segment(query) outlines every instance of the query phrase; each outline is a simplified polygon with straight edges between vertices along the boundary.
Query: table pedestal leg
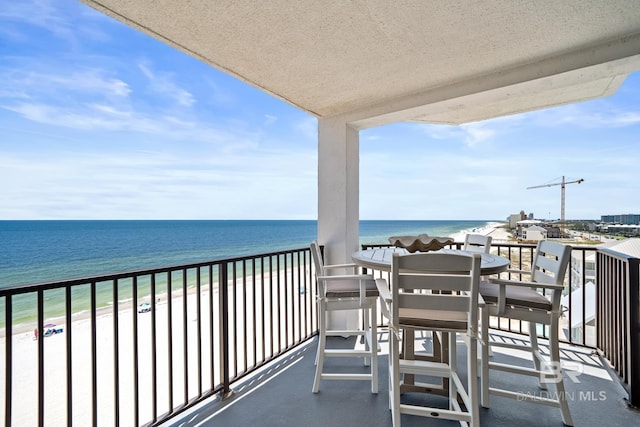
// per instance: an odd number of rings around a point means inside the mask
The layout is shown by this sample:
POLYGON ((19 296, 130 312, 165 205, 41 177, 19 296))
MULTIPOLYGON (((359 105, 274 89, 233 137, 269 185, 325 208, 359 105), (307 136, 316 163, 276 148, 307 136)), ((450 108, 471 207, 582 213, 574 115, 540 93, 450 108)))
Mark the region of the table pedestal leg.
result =
MULTIPOLYGON (((423 360, 437 362, 448 362, 448 335, 436 332, 432 332, 432 355, 415 354, 415 330, 407 328, 403 330, 403 350, 401 357, 408 360, 423 360)), ((401 387, 401 393, 408 392, 423 392, 441 395, 448 396, 449 382, 449 378, 442 378, 441 384, 432 383, 416 382, 414 374, 405 374, 403 378, 403 383, 401 387)))

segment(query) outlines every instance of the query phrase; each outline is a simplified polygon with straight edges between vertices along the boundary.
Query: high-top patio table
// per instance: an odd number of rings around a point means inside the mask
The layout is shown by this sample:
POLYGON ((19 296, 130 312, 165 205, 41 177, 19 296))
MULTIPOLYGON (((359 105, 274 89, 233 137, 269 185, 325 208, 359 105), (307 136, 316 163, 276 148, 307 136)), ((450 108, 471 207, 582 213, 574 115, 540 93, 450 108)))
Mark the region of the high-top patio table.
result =
MULTIPOLYGON (((393 253, 410 254, 405 248, 387 247, 386 248, 372 249, 356 252, 352 254, 352 259, 354 263, 362 267, 377 270, 391 272, 391 261, 393 253)), ((481 275, 486 276, 500 273, 507 270, 510 262, 509 259, 499 256, 491 254, 481 253, 481 275)), ((471 254, 471 252, 453 249, 441 249, 437 252, 446 253, 471 254)))
MULTIPOLYGON (((364 268, 389 272, 391 271, 391 261, 394 253, 409 254, 410 252, 403 248, 391 247, 382 248, 359 251, 352 254, 352 259, 354 263, 364 268)), ((434 332, 432 340, 433 350, 432 356, 415 355, 414 330, 408 329, 404 330, 403 348, 403 357, 407 359, 420 359, 441 362, 448 359, 448 340, 446 335, 439 338, 434 332)), ((448 379, 443 379, 442 384, 427 384, 415 385, 413 375, 405 374, 402 387, 402 392, 417 391, 448 395, 448 379)), ((503 257, 491 254, 481 253, 481 275, 486 276, 500 273, 507 270, 510 260, 503 257)), ((436 252, 466 254, 471 254, 472 252, 445 248, 436 252)))

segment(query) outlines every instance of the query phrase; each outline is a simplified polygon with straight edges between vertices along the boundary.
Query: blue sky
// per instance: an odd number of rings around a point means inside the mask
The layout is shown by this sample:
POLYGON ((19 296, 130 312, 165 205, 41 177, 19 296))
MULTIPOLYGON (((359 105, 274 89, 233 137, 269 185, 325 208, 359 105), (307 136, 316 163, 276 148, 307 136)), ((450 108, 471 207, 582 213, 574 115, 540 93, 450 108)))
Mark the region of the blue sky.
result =
MULTIPOLYGON (((207 65, 72 0, 2 1, 0 14, 0 219, 315 219, 317 215, 317 119, 228 76, 207 65)), ((640 73, 633 73, 613 97, 459 126, 401 123, 360 132, 361 219, 501 219, 523 210, 543 219, 560 217, 560 186, 529 190, 525 187, 583 178, 585 183, 566 185, 566 218, 599 219, 602 214, 640 213, 640 73)))

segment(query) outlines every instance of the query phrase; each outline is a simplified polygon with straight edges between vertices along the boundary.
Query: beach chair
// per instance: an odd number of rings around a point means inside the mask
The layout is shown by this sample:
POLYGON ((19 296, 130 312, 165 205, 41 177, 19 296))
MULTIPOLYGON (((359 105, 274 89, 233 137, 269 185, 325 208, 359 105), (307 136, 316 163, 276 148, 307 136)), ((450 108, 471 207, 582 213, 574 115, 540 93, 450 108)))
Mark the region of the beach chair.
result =
POLYGON ((325 265, 323 259, 318 242, 313 240, 310 247, 315 267, 318 290, 317 298, 318 308, 318 320, 319 334, 314 381, 312 391, 318 393, 321 380, 362 380, 371 381, 371 393, 378 393, 378 353, 377 330, 377 309, 378 291, 372 275, 356 274, 357 266, 353 264, 325 265), (363 357, 365 366, 370 366, 370 373, 331 373, 323 372, 325 357, 363 357), (360 310, 362 317, 363 329, 352 329, 330 330, 328 324, 328 313, 341 310, 360 310), (327 336, 355 336, 364 338, 364 349, 351 348, 347 349, 326 349, 327 336), (334 270, 343 271, 347 270, 352 272, 345 274, 329 274, 334 270))
POLYGON ((513 278, 527 276, 528 280, 510 280, 493 278, 480 284, 480 293, 485 303, 481 308, 482 320, 482 338, 481 405, 488 409, 490 394, 515 399, 519 401, 530 401, 560 408, 564 424, 571 426, 573 424, 566 397, 560 366, 558 324, 561 311, 560 301, 564 287, 564 280, 571 253, 571 247, 557 242, 543 240, 538 243, 530 271, 508 270, 513 278), (489 387, 489 373, 491 369, 518 374, 537 377, 541 388, 545 390, 549 382, 555 384, 556 393, 547 393, 543 396, 489 387), (488 333, 489 315, 528 322, 530 341, 528 346, 523 346, 513 342, 492 342, 488 333), (489 346, 497 346, 528 351, 532 354, 534 369, 491 362, 489 360, 489 346), (543 357, 538 347, 537 324, 549 326, 549 362, 543 357), (546 295, 539 293, 538 289, 546 289, 546 295))
POLYGON ((463 425, 479 426, 477 363, 478 290, 481 265, 481 254, 456 254, 432 252, 405 255, 393 254, 391 270, 391 288, 385 279, 375 280, 380 294, 382 312, 389 320, 389 402, 394 427, 400 426, 402 414, 457 420, 463 425), (449 378, 449 408, 423 406, 414 401, 401 402, 401 389, 403 382, 400 375, 408 375, 449 378), (448 334, 448 360, 430 361, 422 359, 404 359, 400 357, 401 338, 406 329, 423 330, 448 334), (457 334, 469 335, 467 354, 467 381, 463 382, 457 372, 457 334), (459 403, 459 397, 465 407, 459 403))

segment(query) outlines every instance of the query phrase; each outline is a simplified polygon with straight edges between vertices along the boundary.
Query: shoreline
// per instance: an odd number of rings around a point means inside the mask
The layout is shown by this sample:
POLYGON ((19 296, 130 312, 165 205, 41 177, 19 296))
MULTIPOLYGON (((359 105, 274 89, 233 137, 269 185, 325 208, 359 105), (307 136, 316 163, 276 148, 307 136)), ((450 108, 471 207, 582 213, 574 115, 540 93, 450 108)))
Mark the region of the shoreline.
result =
MULTIPOLYGON (((35 308, 36 303, 35 300, 28 305, 16 305, 17 301, 14 298, 12 332, 14 335, 17 333, 33 332, 37 325, 37 314, 35 308)), ((459 231, 453 234, 457 241, 464 242, 464 235, 470 232, 492 232, 502 222, 485 222, 486 225, 459 231)), ((49 315, 45 315, 44 324, 51 323, 63 326, 66 322, 63 306, 59 306, 54 312, 49 315)), ((97 311, 98 315, 113 311, 113 301, 98 300, 97 311)), ((90 318, 90 310, 86 310, 86 315, 82 312, 74 313, 71 320, 90 318)), ((4 325, 4 315, 0 319, 0 337, 6 336, 6 325, 4 325)), ((118 301, 119 307, 128 306, 129 300, 123 298, 118 301)), ((88 300, 77 300, 82 304, 88 307, 88 300)), ((401 223, 404 221, 396 221, 390 220, 389 223, 401 223)), ((478 224, 482 224, 482 221, 469 221, 478 224)), ((145 302, 145 298, 139 298, 139 302, 145 302)), ((260 252, 260 248, 256 248, 256 253, 260 252)), ((149 295, 146 295, 146 301, 148 302, 149 295)), ((496 236, 493 240, 500 241, 496 236)), ((431 221, 423 221, 428 224, 431 221)), ((167 296, 165 291, 162 295, 167 296)))
MULTIPOLYGON (((80 313, 73 317, 70 325, 60 322, 64 329, 62 333, 34 340, 32 329, 12 333, 12 375, 14 384, 21 384, 13 393, 13 418, 16 425, 37 425, 36 415, 38 382, 38 340, 44 340, 45 379, 44 384, 46 399, 44 409, 49 424, 62 425, 66 423, 66 395, 57 391, 66 389, 67 375, 66 371, 68 326, 70 326, 73 364, 72 378, 73 384, 73 425, 90 425, 92 408, 88 401, 93 386, 91 376, 92 357, 91 352, 92 328, 90 313, 80 313)), ((122 419, 128 419, 133 412, 131 391, 135 377, 132 363, 122 361, 133 361, 135 347, 140 361, 138 368, 140 383, 140 396, 149 395, 151 390, 150 377, 150 364, 153 346, 151 342, 151 313, 137 313, 137 306, 132 301, 118 305, 117 313, 112 307, 97 309, 95 327, 96 363, 100 367, 97 374, 99 404, 97 409, 100 424, 114 424, 112 412, 113 402, 114 349, 118 348, 120 376, 120 410, 122 419), (138 335, 137 347, 133 345, 133 317, 137 315, 138 335), (116 314, 118 323, 118 346, 115 348, 114 322, 116 314)), ((186 296, 175 292, 172 297, 172 309, 174 343, 180 342, 183 334, 182 324, 187 329, 189 338, 195 336, 193 319, 196 297, 194 292, 188 292, 186 296), (183 319, 182 308, 183 298, 187 299, 188 312, 183 319)), ((158 328, 156 350, 159 365, 167 365, 168 334, 163 328, 158 328)), ((156 306, 156 325, 166 325, 168 320, 167 295, 156 306)), ((140 400, 140 410, 144 419, 151 419, 151 402, 140 400)), ((6 337, 0 340, 0 361, 5 364, 6 337)), ((173 354, 175 366, 181 365, 184 360, 180 351, 173 354)), ((160 369, 157 373, 162 384, 168 384, 160 369)), ((197 384, 197 379, 190 371, 189 381, 197 384)), ((208 309, 208 298, 202 300, 202 307, 208 309)), ((207 322, 207 316, 203 316, 203 322, 207 322)))
MULTIPOLYGON (((34 331, 37 327, 37 321, 31 321, 12 324, 12 337, 25 334, 29 335, 33 337, 34 331)), ((91 319, 91 310, 83 310, 72 314, 71 319, 71 323, 85 321, 91 319)), ((113 310, 114 304, 109 304, 104 306, 96 307, 96 319, 113 314, 117 311, 113 310)), ((51 323, 66 329, 67 325, 66 316, 47 317, 43 322, 43 324, 51 323)), ((132 308, 132 299, 127 299, 119 302, 117 312, 130 311, 132 308)), ((167 298, 166 293, 161 294, 156 294, 156 304, 166 303, 167 298)), ((6 338, 6 326, 0 329, 0 338, 6 338)), ((150 296, 139 298, 139 304, 150 301, 150 296)), ((173 291, 173 300, 181 297, 181 291, 173 291)), ((196 289, 194 285, 193 289, 188 287, 188 295, 194 294, 196 289)), ((208 288, 208 285, 200 287, 202 289, 208 288)))
MULTIPOLYGON (((96 363, 100 367, 97 378, 99 399, 98 418, 108 424, 113 424, 111 407, 113 403, 114 348, 118 349, 120 361, 120 411, 122 415, 132 413, 130 390, 136 377, 132 362, 135 348, 139 360, 140 396, 150 396, 151 354, 157 354, 159 367, 168 366, 168 347, 170 339, 178 346, 185 342, 192 349, 187 352, 190 366, 197 366, 197 351, 197 313, 201 313, 203 332, 212 330, 207 312, 217 311, 218 283, 203 285, 199 289, 205 294, 198 310, 196 302, 197 286, 188 287, 186 293, 179 289, 174 289, 169 296, 166 291, 155 295, 156 301, 155 311, 156 325, 168 325, 168 297, 173 305, 171 336, 164 326, 158 328, 155 348, 151 341, 151 313, 137 313, 138 304, 150 301, 150 295, 145 295, 135 300, 123 300, 117 304, 97 308, 95 327, 96 363), (138 344, 133 346, 133 318, 137 318, 138 344), (118 326, 118 346, 115 347, 113 330, 116 317, 118 326), (213 307, 209 306, 209 293, 213 297, 213 307)), ((63 333, 39 338, 43 341, 46 365, 45 395, 47 396, 44 409, 48 420, 54 424, 65 423, 64 394, 57 391, 66 389, 67 335, 71 329, 73 363, 73 424, 83 425, 90 420, 92 407, 85 400, 91 395, 92 381, 90 373, 92 332, 91 310, 72 314, 70 325, 66 325, 66 317, 46 318, 45 323, 55 323, 64 328, 63 333)), ((38 341, 33 338, 34 322, 12 325, 12 336, 13 382, 21 386, 13 392, 13 417, 21 426, 35 423, 33 407, 37 406, 38 368, 38 341)), ((246 283, 239 283, 237 304, 243 304, 241 296, 252 298, 249 288, 262 285, 260 276, 254 281, 249 277, 246 283)), ((162 391, 158 401, 168 401, 164 386, 170 381, 165 376, 165 370, 158 368, 158 390, 162 391)), ((494 233, 502 223, 490 223, 483 227, 466 230, 456 233, 461 236, 471 232, 494 233)), ((6 329, 0 330, 0 364, 4 364, 7 344, 6 329)), ((191 388, 198 384, 197 372, 190 369, 187 373, 176 372, 188 377, 190 397, 194 392, 191 388)), ((140 404, 141 416, 146 419, 151 412, 151 403, 145 399, 140 404)), ((173 364, 180 367, 186 362, 181 351, 173 353, 173 364)), ((205 359, 210 359, 216 373, 220 362, 217 355, 211 355, 205 350, 205 359)), ((171 391, 178 401, 185 392, 176 382, 171 391)), ((200 344, 204 350, 212 345, 208 333, 203 333, 200 344)), ((252 313, 249 309, 246 326, 239 320, 237 332, 252 325, 252 313)), ((233 339, 241 355, 244 345, 242 339, 233 339)), ((241 368, 256 355, 248 354, 248 360, 235 362, 241 368)), ((210 371, 206 367, 201 378, 211 378, 210 371)), ((271 301, 263 310, 272 310, 271 301)), ((238 306, 238 314, 243 310, 238 306)), ((0 417, 4 411, 0 407, 0 417)))
POLYGON ((512 237, 510 232, 505 229, 507 222, 490 222, 485 225, 486 226, 463 230, 457 233, 456 233, 451 236, 456 242, 464 242, 466 234, 479 234, 492 237, 492 242, 511 242, 515 241, 512 237))
MULTIPOLYGON (((197 396, 200 380, 204 389, 214 387, 212 383, 221 366, 221 357, 215 350, 220 338, 219 286, 201 286, 202 298, 198 298, 197 287, 188 288, 186 293, 175 289, 171 295, 172 311, 169 317, 168 294, 163 294, 155 306, 155 312, 137 313, 138 304, 149 298, 118 304, 116 312, 113 306, 100 309, 96 312, 95 335, 89 312, 73 316, 70 326, 72 370, 68 377, 66 372, 68 336, 67 324, 62 333, 39 338, 44 346, 45 375, 44 388, 45 396, 44 409, 48 424, 61 425, 66 424, 66 394, 59 391, 66 390, 68 378, 73 380, 73 425, 87 425, 91 423, 92 409, 90 402, 93 387, 97 387, 98 399, 97 416, 100 424, 113 425, 114 387, 113 380, 117 364, 120 413, 121 421, 134 415, 133 392, 138 386, 140 420, 152 420, 152 378, 156 374, 158 413, 168 411, 169 392, 176 402, 181 402, 187 392, 189 399, 197 396), (98 365, 97 384, 92 384, 91 368, 94 362, 98 365), (175 366, 172 378, 167 377, 167 366, 175 366), (152 340, 152 326, 155 318, 155 341, 152 340), (95 361, 91 358, 93 344, 96 350, 95 361), (198 376, 197 366, 202 367, 202 376, 198 376), (182 345, 189 350, 179 351, 182 345), (201 353, 204 363, 198 362, 201 353), (173 380, 173 388, 168 388, 173 380)), ((295 271, 289 268, 277 275, 237 283, 237 299, 233 298, 229 307, 233 331, 230 348, 243 357, 234 360, 228 369, 239 373, 260 357, 260 348, 267 352, 278 351, 279 341, 273 341, 273 335, 253 334, 252 329, 271 328, 276 307, 284 306, 291 292, 298 292, 297 285, 292 284, 286 289, 278 287, 295 271), (264 285, 275 298, 251 290, 264 285), (246 310, 245 303, 254 310, 246 310), (254 345, 249 344, 253 335, 254 345)), ((14 389, 12 418, 17 425, 37 425, 36 412, 32 409, 38 406, 38 349, 40 341, 33 339, 33 329, 12 333, 12 382, 21 386, 14 389)), ((298 304, 314 304, 305 291, 303 299, 293 298, 287 301, 293 311, 298 304)), ((0 342, 0 365, 4 366, 8 341, 5 336, 0 342)), ((4 406, 0 410, 0 418, 4 417, 4 406)), ((0 372, 0 381, 6 375, 0 372)))

